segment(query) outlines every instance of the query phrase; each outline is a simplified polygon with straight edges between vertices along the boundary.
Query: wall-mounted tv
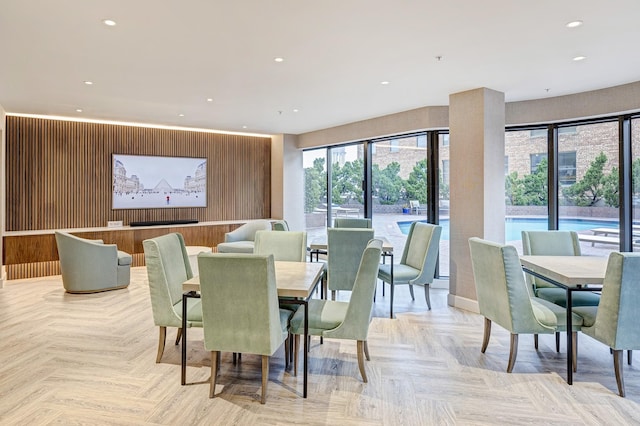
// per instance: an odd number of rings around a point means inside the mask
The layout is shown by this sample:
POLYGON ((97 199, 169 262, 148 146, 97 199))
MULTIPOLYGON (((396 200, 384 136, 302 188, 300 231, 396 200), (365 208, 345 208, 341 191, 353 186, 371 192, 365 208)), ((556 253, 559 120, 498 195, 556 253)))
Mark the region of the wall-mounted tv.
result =
POLYGON ((206 184, 207 180, 206 165, 206 158, 195 158, 112 154, 112 209, 168 208, 206 207, 206 184))

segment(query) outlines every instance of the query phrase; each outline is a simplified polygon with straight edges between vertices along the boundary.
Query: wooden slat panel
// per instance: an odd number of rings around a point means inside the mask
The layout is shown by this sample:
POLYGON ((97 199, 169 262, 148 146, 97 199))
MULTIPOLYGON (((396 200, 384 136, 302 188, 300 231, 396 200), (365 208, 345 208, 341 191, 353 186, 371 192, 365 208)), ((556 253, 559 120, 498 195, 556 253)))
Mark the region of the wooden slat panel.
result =
POLYGON ((92 123, 64 121, 27 117, 8 116, 6 120, 7 170, 7 202, 6 231, 102 227, 106 226, 107 221, 120 220, 126 225, 133 221, 147 221, 189 219, 204 221, 234 220, 266 218, 271 216, 270 194, 271 140, 267 138, 92 123), (139 155, 157 155, 207 158, 207 208, 140 209, 116 210, 111 209, 112 168, 112 153, 139 155))

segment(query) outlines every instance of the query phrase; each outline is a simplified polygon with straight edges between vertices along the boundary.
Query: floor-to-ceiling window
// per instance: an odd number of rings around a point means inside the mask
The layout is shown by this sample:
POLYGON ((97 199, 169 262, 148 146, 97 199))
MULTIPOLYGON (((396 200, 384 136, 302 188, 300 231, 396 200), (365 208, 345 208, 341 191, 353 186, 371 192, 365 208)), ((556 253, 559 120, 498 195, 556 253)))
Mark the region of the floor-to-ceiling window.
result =
POLYGON ((632 163, 631 178, 631 186, 632 220, 632 251, 640 251, 640 117, 635 117, 630 120, 631 133, 630 137, 631 141, 631 159, 632 163))
POLYGON ((364 176, 364 157, 363 144, 354 144, 345 146, 333 147, 328 150, 331 160, 331 168, 330 173, 331 179, 331 215, 330 219, 332 224, 335 217, 347 217, 360 218, 364 217, 364 192, 363 188, 364 176))
POLYGON ((305 185, 304 200, 305 224, 305 228, 308 233, 308 238, 310 242, 313 238, 323 236, 326 232, 328 212, 327 206, 328 202, 327 195, 327 148, 303 151, 303 161, 305 185))

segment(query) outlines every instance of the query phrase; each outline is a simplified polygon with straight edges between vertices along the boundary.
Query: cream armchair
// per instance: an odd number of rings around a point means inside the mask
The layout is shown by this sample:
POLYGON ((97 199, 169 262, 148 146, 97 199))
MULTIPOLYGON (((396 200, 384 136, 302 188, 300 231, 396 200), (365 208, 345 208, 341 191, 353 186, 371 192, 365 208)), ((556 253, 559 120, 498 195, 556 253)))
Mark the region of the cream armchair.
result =
POLYGON ((116 244, 105 244, 100 240, 88 240, 60 231, 56 231, 55 236, 57 245, 64 289, 70 293, 90 293, 125 288, 130 284, 130 269, 132 261, 132 255, 118 250, 116 244))
POLYGON ((255 242, 255 233, 259 230, 272 230, 272 225, 270 220, 256 220, 245 223, 233 231, 226 233, 225 236, 224 242, 217 245, 217 251, 220 253, 253 253, 255 242))

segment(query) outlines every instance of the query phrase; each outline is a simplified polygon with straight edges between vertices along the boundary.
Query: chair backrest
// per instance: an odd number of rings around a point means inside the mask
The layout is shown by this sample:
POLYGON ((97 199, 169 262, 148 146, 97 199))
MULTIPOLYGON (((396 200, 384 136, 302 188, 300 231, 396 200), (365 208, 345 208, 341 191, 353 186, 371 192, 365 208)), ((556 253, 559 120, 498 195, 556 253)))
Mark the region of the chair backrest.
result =
POLYGON ((372 228, 372 223, 371 219, 365 218, 334 218, 334 228, 372 228))
POLYGON ((205 348, 210 351, 224 351, 265 355, 272 355, 283 342, 276 285, 274 260, 272 255, 217 253, 201 253, 198 257, 199 265, 205 348))
POLYGON ((274 221, 272 224, 272 230, 279 231, 289 231, 290 229, 288 224, 286 220, 277 220, 279 221, 274 221))
MULTIPOLYGON (((580 242, 576 231, 529 231, 523 230, 521 233, 522 237, 523 255, 551 255, 555 256, 562 255, 568 255, 581 256, 580 242)), ((553 287, 553 285, 528 273, 526 278, 531 290, 534 291, 538 287, 553 287)))
POLYGON ((182 287, 183 282, 193 277, 191 268, 183 237, 178 233, 172 233, 143 241, 143 245, 151 298, 151 302, 155 325, 161 326, 182 327, 181 318, 181 312, 176 312, 174 305, 181 300, 183 292, 182 287))
POLYGON ((225 234, 225 242, 246 241, 255 241, 255 233, 259 230, 271 230, 272 228, 271 222, 268 220, 255 220, 244 224, 232 231, 225 234))
POLYGON ((350 300, 344 320, 340 326, 334 329, 325 332, 323 336, 334 338, 345 338, 359 340, 367 340, 368 328, 371 317, 373 302, 373 298, 375 290, 382 248, 382 241, 377 239, 373 239, 367 245, 361 257, 350 300))
POLYGON ((289 261, 302 262, 306 261, 307 247, 307 234, 303 231, 298 232, 290 231, 266 231, 262 230, 256 232, 254 254, 258 254, 265 255, 272 254, 275 261, 289 261))
POLYGON ((370 229, 342 228, 327 228, 327 285, 329 290, 347 290, 351 291, 357 274, 359 262, 366 247, 368 242, 374 237, 374 231, 370 229))
POLYGON ((514 246, 504 245, 473 237, 469 239, 470 252, 480 314, 515 334, 522 333, 549 332, 535 317, 530 297, 524 277, 518 254, 514 246))
POLYGON ((640 253, 628 253, 612 252, 609 256, 601 297, 596 316, 595 327, 595 337, 614 349, 632 350, 640 348, 640 329, 637 322, 638 306, 640 306, 640 253))
POLYGON ((439 250, 439 246, 442 229, 441 225, 436 225, 420 222, 413 222, 410 226, 410 228, 401 259, 400 263, 410 266, 421 271, 420 275, 412 281, 417 284, 422 284, 431 283, 434 278, 439 250))

